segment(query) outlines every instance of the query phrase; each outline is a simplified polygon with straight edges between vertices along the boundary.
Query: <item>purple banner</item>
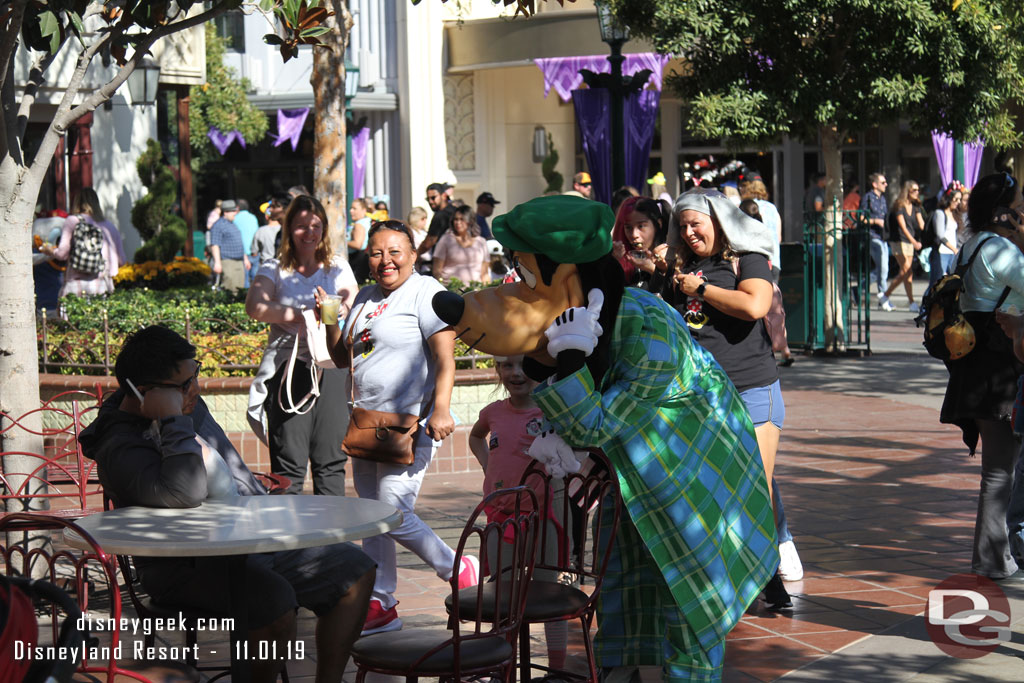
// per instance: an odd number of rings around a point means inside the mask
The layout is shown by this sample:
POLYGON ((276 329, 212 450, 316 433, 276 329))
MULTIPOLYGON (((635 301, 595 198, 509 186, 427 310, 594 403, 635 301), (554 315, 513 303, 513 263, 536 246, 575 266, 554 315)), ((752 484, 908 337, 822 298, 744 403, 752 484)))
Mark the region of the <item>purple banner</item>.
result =
POLYGON ((578 89, 571 92, 577 123, 581 133, 583 148, 592 182, 593 198, 604 203, 610 203, 612 191, 612 182, 610 112, 609 91, 603 87, 595 89, 578 89))
MULTIPOLYGON (((577 121, 581 133, 584 152, 596 200, 609 203, 613 192, 612 181, 610 103, 608 90, 603 88, 574 90, 572 94, 577 121)), ((638 188, 645 187, 648 170, 650 150, 659 108, 660 92, 646 90, 629 95, 625 100, 623 106, 625 183, 638 188)))
POLYGON ((246 148, 246 143, 240 132, 236 130, 231 131, 227 133, 223 133, 213 126, 211 126, 207 134, 208 138, 221 155, 223 156, 232 143, 236 141, 240 144, 243 149, 246 148))
POLYGON ((648 174, 650 151, 655 129, 655 125, 659 111, 660 95, 658 91, 644 90, 626 97, 624 104, 625 144, 625 183, 640 189, 645 187, 648 174))
POLYGON ((367 164, 367 154, 369 135, 369 128, 365 126, 352 136, 352 165, 353 181, 352 185, 354 194, 358 198, 363 195, 366 168, 367 164))
MULTIPOLYGON (((606 55, 538 59, 533 60, 544 75, 544 93, 546 98, 553 87, 563 102, 568 102, 573 96, 573 91, 579 88, 583 81, 582 77, 579 73, 580 69, 585 69, 595 72, 610 72, 611 67, 606 55)), ((652 53, 626 54, 623 66, 623 76, 630 76, 643 69, 651 69, 652 75, 648 82, 660 91, 662 87, 662 73, 671 56, 652 53)))
POLYGON ((286 141, 290 141, 293 151, 296 151, 299 140, 301 136, 304 125, 310 109, 309 107, 297 109, 279 109, 277 113, 277 123, 278 131, 276 140, 273 146, 279 146, 286 141))
MULTIPOLYGON (((932 131, 933 144, 944 189, 954 180, 954 139, 947 134, 937 131, 932 131)), ((979 139, 976 143, 964 143, 964 185, 970 189, 977 181, 979 173, 984 146, 979 139)))

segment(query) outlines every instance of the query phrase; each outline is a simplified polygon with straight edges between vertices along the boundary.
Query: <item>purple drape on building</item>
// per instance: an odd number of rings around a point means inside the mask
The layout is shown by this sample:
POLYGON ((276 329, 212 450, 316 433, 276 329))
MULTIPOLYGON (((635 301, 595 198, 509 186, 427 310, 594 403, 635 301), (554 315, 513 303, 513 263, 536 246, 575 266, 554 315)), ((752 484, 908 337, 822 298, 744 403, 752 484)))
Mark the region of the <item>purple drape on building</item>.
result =
MULTIPOLYGON (((944 189, 953 180, 954 152, 954 139, 947 134, 937 131, 932 131, 933 144, 944 189)), ((974 186, 978 178, 984 145, 980 141, 964 144, 964 185, 969 188, 974 186)))
POLYGON ((352 165, 353 181, 352 185, 355 196, 362 196, 364 187, 369 135, 369 128, 365 126, 352 136, 352 165))
POLYGON ((659 109, 660 95, 658 91, 644 90, 626 97, 624 105, 625 141, 625 180, 627 184, 642 190, 645 186, 648 175, 650 151, 659 109))
POLYGON ((578 89, 571 92, 577 123, 581 133, 583 149, 592 181, 593 198, 609 204, 612 192, 610 110, 609 91, 600 87, 599 89, 578 89))
POLYGON ((277 125, 278 131, 276 141, 273 143, 275 147, 281 145, 286 141, 290 141, 293 151, 296 151, 299 140, 307 117, 310 110, 310 107, 297 109, 279 109, 277 113, 277 125))
MULTIPOLYGON (((574 90, 572 94, 577 123, 581 132, 584 152, 592 181, 594 199, 610 204, 613 189, 612 184, 610 107, 609 91, 603 88, 574 90)), ((624 132, 625 182, 637 188, 644 188, 648 169, 649 157, 660 100, 660 92, 646 90, 631 95, 625 99, 623 110, 624 132)))
MULTIPOLYGON (((611 68, 607 55, 539 59, 533 60, 544 75, 544 93, 546 98, 553 87, 564 103, 572 99, 572 94, 583 82, 578 70, 585 69, 596 72, 610 72, 611 68)), ((626 54, 623 66, 623 75, 629 76, 645 68, 653 71, 649 82, 660 92, 662 85, 662 73, 665 65, 671 57, 654 53, 626 54)))
POLYGON ((246 148, 246 143, 240 132, 236 130, 231 131, 227 133, 223 133, 215 127, 211 126, 207 134, 212 143, 221 155, 224 155, 227 150, 233 142, 237 141, 243 149, 246 148))

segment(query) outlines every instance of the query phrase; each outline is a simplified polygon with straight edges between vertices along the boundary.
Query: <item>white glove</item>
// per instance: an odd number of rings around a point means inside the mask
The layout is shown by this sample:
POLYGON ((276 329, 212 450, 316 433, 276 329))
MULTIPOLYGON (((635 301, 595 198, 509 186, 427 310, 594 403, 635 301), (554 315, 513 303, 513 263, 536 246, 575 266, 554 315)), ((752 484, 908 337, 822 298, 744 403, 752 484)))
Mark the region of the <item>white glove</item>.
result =
POLYGON ((563 350, 571 349, 583 351, 587 357, 593 352, 603 331, 598 321, 604 299, 602 290, 594 288, 589 293, 589 304, 586 308, 580 307, 569 308, 559 316, 555 320, 544 332, 548 340, 547 351, 554 359, 563 350))
POLYGON ((569 473, 579 472, 581 459, 587 457, 587 451, 576 452, 554 431, 549 430, 536 437, 527 452, 529 456, 543 464, 549 473, 556 478, 563 478, 569 473))

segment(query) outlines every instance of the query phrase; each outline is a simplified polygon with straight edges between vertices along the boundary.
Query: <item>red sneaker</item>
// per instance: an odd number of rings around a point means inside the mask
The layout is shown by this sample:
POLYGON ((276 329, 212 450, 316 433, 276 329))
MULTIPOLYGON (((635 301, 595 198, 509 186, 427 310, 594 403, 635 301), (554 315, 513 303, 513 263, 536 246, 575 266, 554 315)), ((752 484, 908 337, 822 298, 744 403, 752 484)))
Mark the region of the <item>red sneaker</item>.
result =
POLYGON ((385 610, 380 600, 371 598, 367 615, 361 635, 366 636, 377 633, 392 631, 398 630, 402 628, 402 622, 398 617, 396 608, 397 604, 385 610))
POLYGON ((478 558, 471 555, 467 555, 462 557, 461 563, 462 567, 458 579, 458 588, 459 590, 477 585, 479 581, 480 564, 478 558))

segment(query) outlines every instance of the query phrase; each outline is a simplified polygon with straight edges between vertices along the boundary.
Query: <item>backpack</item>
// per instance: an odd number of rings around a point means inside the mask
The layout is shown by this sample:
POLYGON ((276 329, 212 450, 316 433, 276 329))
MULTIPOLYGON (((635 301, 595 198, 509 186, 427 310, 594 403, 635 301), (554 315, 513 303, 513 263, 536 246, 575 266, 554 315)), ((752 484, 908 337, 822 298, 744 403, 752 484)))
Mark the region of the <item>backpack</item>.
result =
POLYGON ((79 220, 73 230, 71 247, 68 266, 82 273, 95 276, 100 274, 104 270, 105 262, 102 253, 103 234, 101 228, 86 215, 78 215, 79 220))
MULTIPOLYGON (((960 305, 960 297, 964 290, 964 282, 966 275, 985 242, 993 238, 987 237, 979 243, 966 263, 961 263, 963 249, 959 254, 954 272, 943 276, 925 295, 922 300, 921 312, 915 321, 918 326, 924 326, 924 346, 929 355, 942 361, 953 361, 961 359, 973 350, 976 342, 975 332, 971 324, 966 320, 960 305)), ((1007 286, 996 305, 996 310, 1003 304, 1010 290, 1007 286)))
POLYGON ((925 247, 930 247, 937 250, 941 245, 941 241, 942 235, 939 234, 938 229, 939 227, 935 216, 942 210, 938 209, 930 214, 926 222, 923 238, 920 240, 925 247))

